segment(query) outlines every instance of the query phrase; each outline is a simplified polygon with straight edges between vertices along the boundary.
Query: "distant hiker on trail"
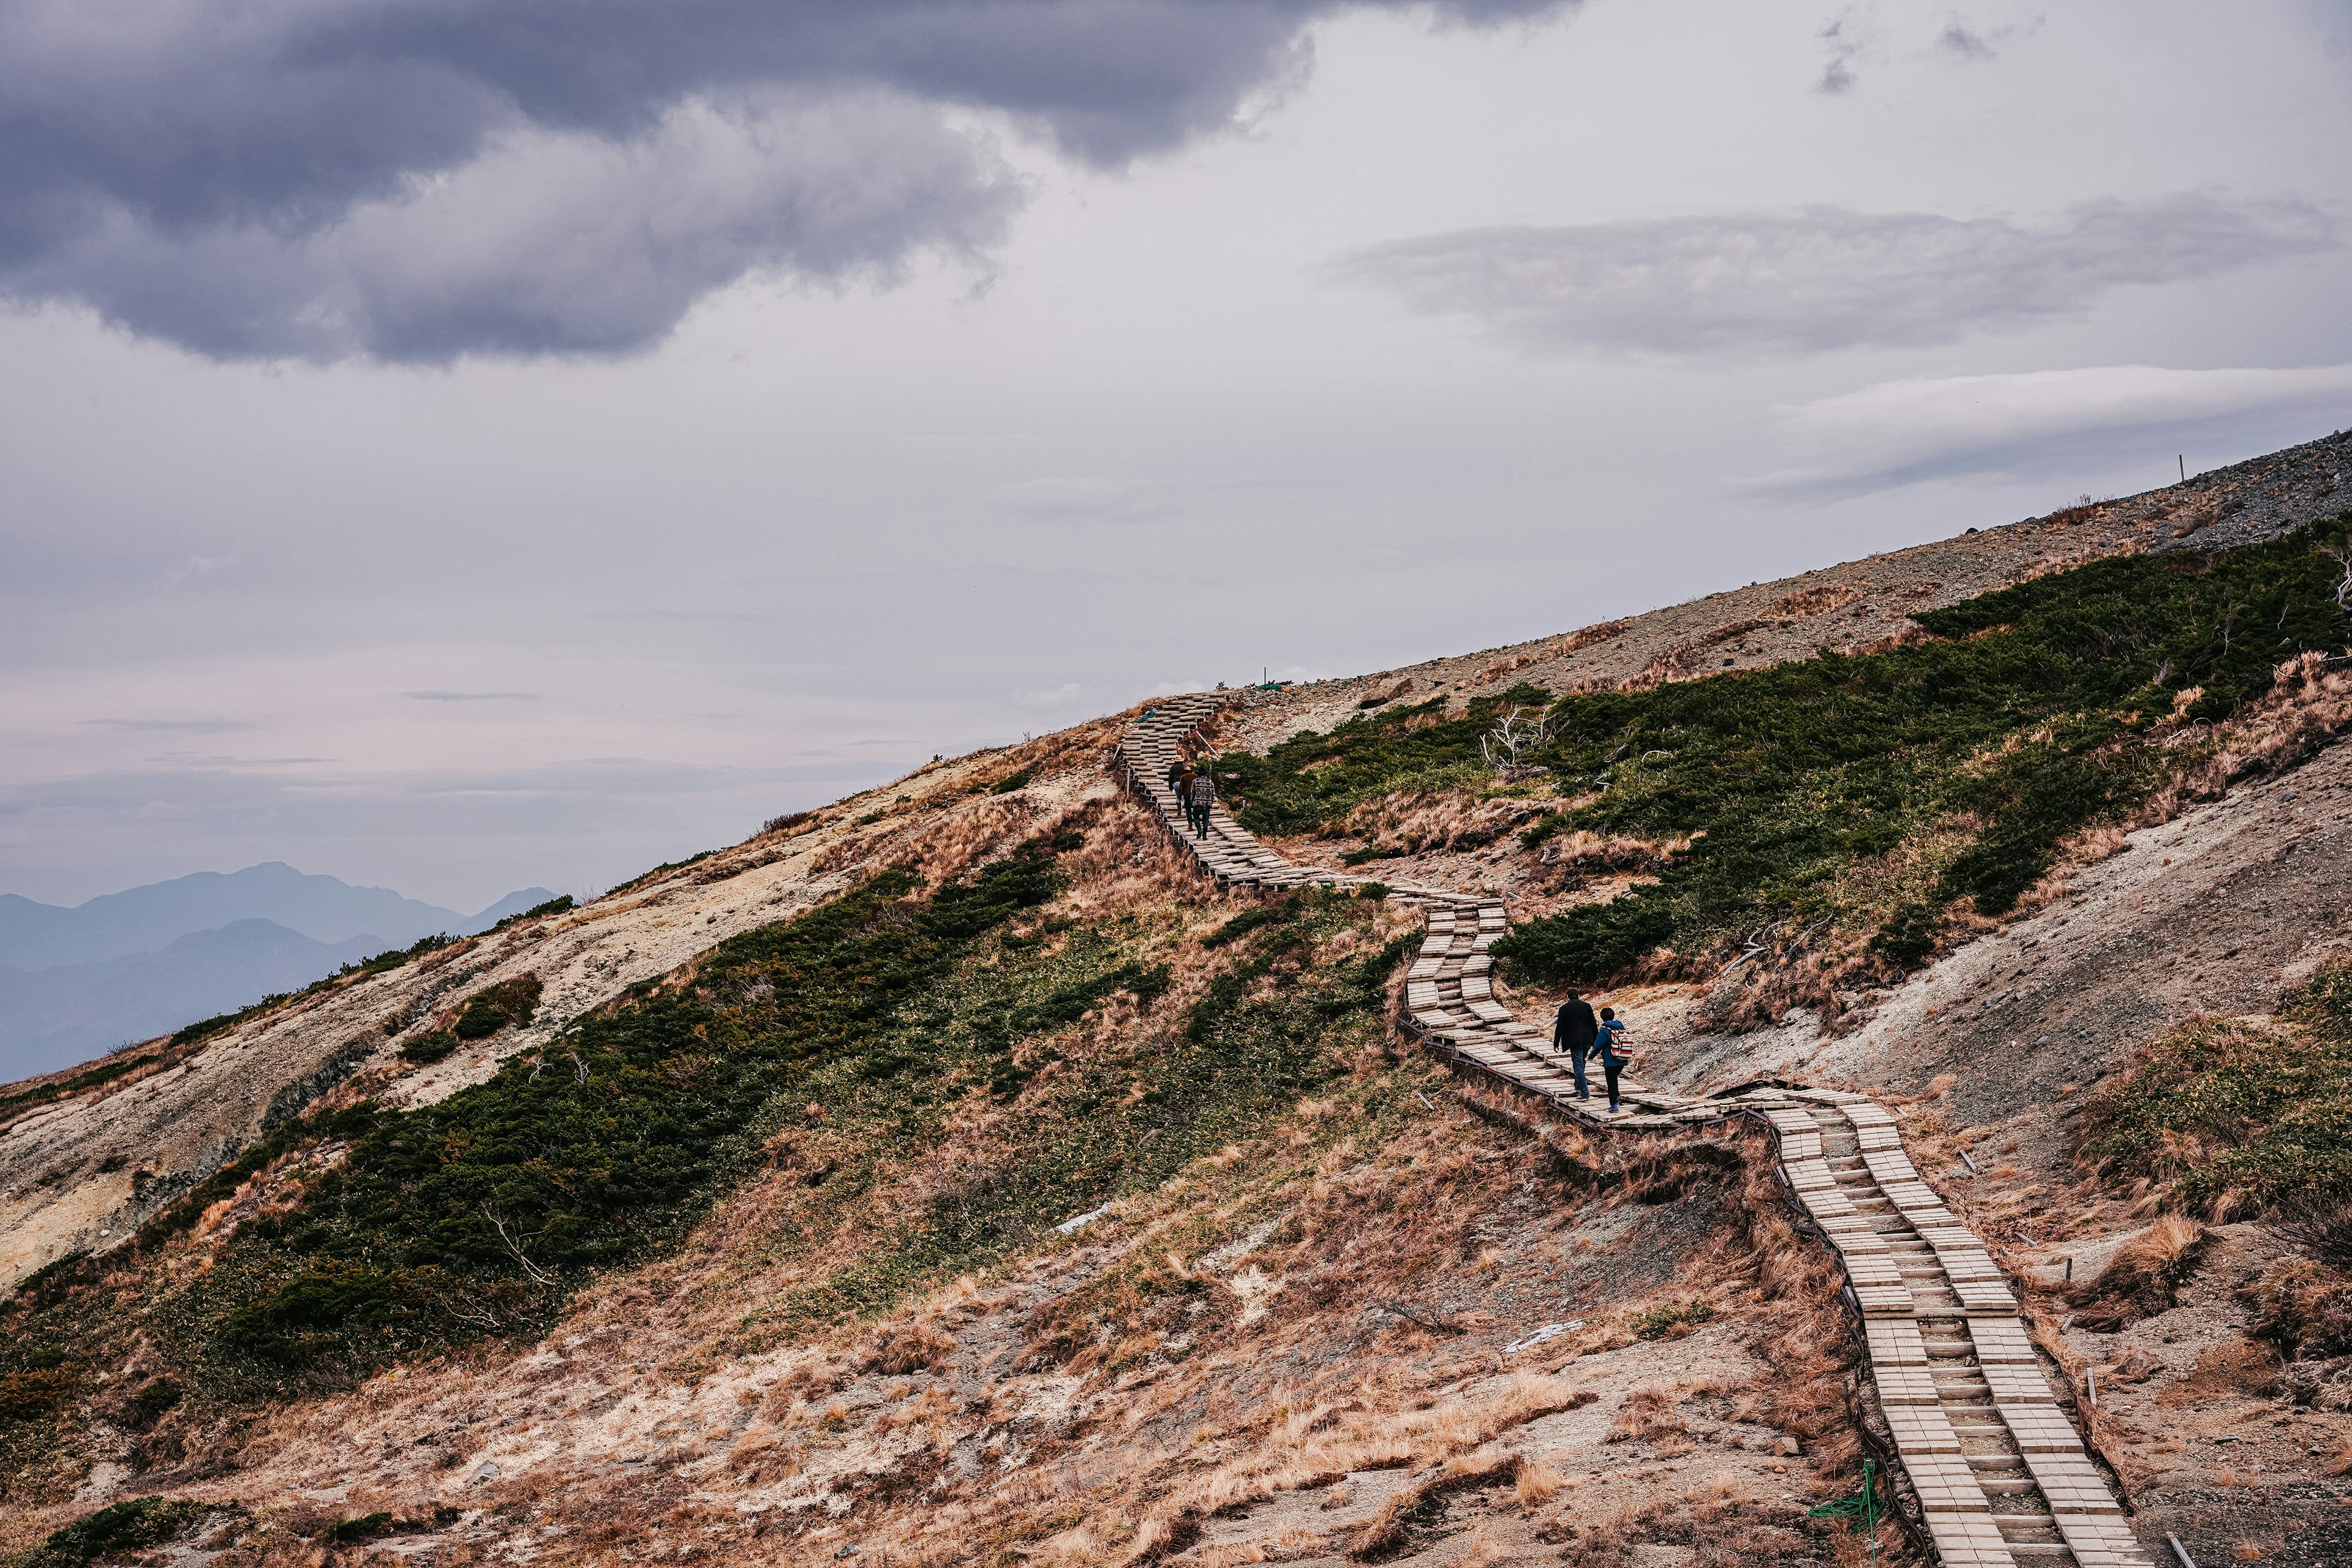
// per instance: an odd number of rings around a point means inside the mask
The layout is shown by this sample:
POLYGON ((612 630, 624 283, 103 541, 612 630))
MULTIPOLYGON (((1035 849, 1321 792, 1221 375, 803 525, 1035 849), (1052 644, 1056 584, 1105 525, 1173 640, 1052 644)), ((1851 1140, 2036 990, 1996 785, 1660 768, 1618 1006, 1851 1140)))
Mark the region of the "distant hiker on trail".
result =
POLYGON ((1196 831, 1204 837, 1210 830, 1211 813, 1215 800, 1213 784, 1206 772, 1196 773, 1191 788, 1191 800, 1196 822, 1196 831))
POLYGON ((1605 1076, 1609 1098, 1609 1113, 1614 1115, 1621 1111, 1619 1083, 1621 1071, 1630 1059, 1632 1053, 1623 1047, 1622 1039, 1629 1031, 1627 1026, 1616 1017, 1613 1008, 1604 1007, 1601 1010, 1597 1044, 1605 1076))
POLYGON ((1582 999, 1578 989, 1570 988, 1557 1016, 1553 1034, 1554 1043, 1570 1054, 1578 1099, 1590 1100, 1585 1063, 1598 1034, 1598 1025, 1592 1007, 1582 999))
POLYGON ((1175 781, 1176 799, 1189 828, 1193 823, 1192 795, 1195 775, 1190 763, 1185 763, 1175 781))
POLYGON ((1181 807, 1184 803, 1183 781, 1189 770, 1189 764, 1181 754, 1172 759, 1166 773, 1166 781, 1174 794, 1181 807))

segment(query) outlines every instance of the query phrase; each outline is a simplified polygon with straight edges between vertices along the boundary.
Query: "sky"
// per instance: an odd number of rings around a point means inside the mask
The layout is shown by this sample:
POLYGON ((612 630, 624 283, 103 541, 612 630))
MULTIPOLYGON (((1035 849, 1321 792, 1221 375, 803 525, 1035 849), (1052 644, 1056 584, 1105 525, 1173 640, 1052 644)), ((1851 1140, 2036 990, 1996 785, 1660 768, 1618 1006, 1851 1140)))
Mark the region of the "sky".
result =
POLYGON ((585 894, 924 763, 1206 683, 1346 674, 1496 646, 2194 473, 2352 424, 2352 0, 1783 4, 1779 0, 1463 0, 1433 6, 1285 0, 0 0, 0 890, 66 904, 136 883, 271 859, 465 909, 531 883, 585 894))

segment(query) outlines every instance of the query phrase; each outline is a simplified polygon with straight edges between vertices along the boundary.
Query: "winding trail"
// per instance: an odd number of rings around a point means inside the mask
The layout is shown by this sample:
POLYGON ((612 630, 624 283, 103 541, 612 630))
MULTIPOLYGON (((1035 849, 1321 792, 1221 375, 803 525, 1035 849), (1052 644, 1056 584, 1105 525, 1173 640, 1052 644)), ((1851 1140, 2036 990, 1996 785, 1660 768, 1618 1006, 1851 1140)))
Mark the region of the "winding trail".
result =
POLYGON ((1673 1132, 1745 1115, 1772 1129, 1785 1181, 1843 1263, 1850 1300, 1862 1317, 1872 1378, 1901 1464, 1937 1556, 1948 1568, 2014 1568, 2073 1563, 2084 1568, 2155 1568, 2124 1518, 2125 1509, 2053 1395, 2006 1278, 1980 1243, 1921 1179, 1904 1152, 1896 1115, 1865 1096, 1828 1089, 1759 1086, 1701 1099, 1621 1082, 1630 1114, 1597 1117, 1577 1100, 1566 1057, 1553 1048, 1547 1028, 1520 1020, 1493 996, 1489 949, 1508 929, 1502 900, 1294 865, 1254 838, 1217 805, 1205 835, 1192 832, 1165 777, 1181 745, 1233 700, 1204 693, 1163 701, 1131 726, 1115 755, 1170 831, 1222 886, 1275 890, 1383 882, 1395 898, 1424 910, 1425 938, 1407 977, 1407 1026, 1423 1044, 1450 1060, 1543 1099, 1553 1113, 1593 1131, 1673 1132))

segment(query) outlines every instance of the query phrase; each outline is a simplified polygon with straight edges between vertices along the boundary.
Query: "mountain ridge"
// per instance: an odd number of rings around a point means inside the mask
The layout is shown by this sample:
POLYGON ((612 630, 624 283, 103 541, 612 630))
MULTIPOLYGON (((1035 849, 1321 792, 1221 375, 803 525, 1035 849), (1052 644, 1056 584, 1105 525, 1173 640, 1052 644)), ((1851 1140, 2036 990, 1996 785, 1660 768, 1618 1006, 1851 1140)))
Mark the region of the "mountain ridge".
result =
POLYGON ((302 873, 283 862, 270 860, 228 873, 200 872, 95 897, 73 907, 46 904, 15 894, 0 894, 0 963, 32 971, 158 951, 178 937, 251 918, 265 919, 315 942, 336 945, 365 933, 399 946, 436 931, 469 934, 553 895, 542 888, 519 889, 471 916, 406 897, 391 889, 355 886, 328 875, 302 873))
POLYGON ((157 950, 32 970, 0 963, 0 1068, 19 1077, 65 1068, 102 1053, 257 1001, 262 996, 292 991, 386 948, 385 939, 365 932, 334 943, 321 943, 270 921, 254 917, 182 935, 157 950))

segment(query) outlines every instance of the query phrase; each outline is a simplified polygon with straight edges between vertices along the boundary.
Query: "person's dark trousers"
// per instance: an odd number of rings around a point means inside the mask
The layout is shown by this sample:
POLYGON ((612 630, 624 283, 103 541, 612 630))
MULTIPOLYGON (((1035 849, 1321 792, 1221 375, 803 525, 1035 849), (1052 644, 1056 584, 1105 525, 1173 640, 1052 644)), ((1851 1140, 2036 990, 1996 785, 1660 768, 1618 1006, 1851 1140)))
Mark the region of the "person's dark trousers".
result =
POLYGON ((1570 1055, 1578 1100, 1589 1100, 1591 1096, 1587 1078, 1588 1047, 1571 1045, 1567 1047, 1570 1055))
POLYGON ((1604 1060, 1603 1068, 1605 1076, 1611 1111, 1615 1111, 1621 1109, 1620 1101, 1619 1080, 1622 1070, 1622 1064, 1604 1060))

